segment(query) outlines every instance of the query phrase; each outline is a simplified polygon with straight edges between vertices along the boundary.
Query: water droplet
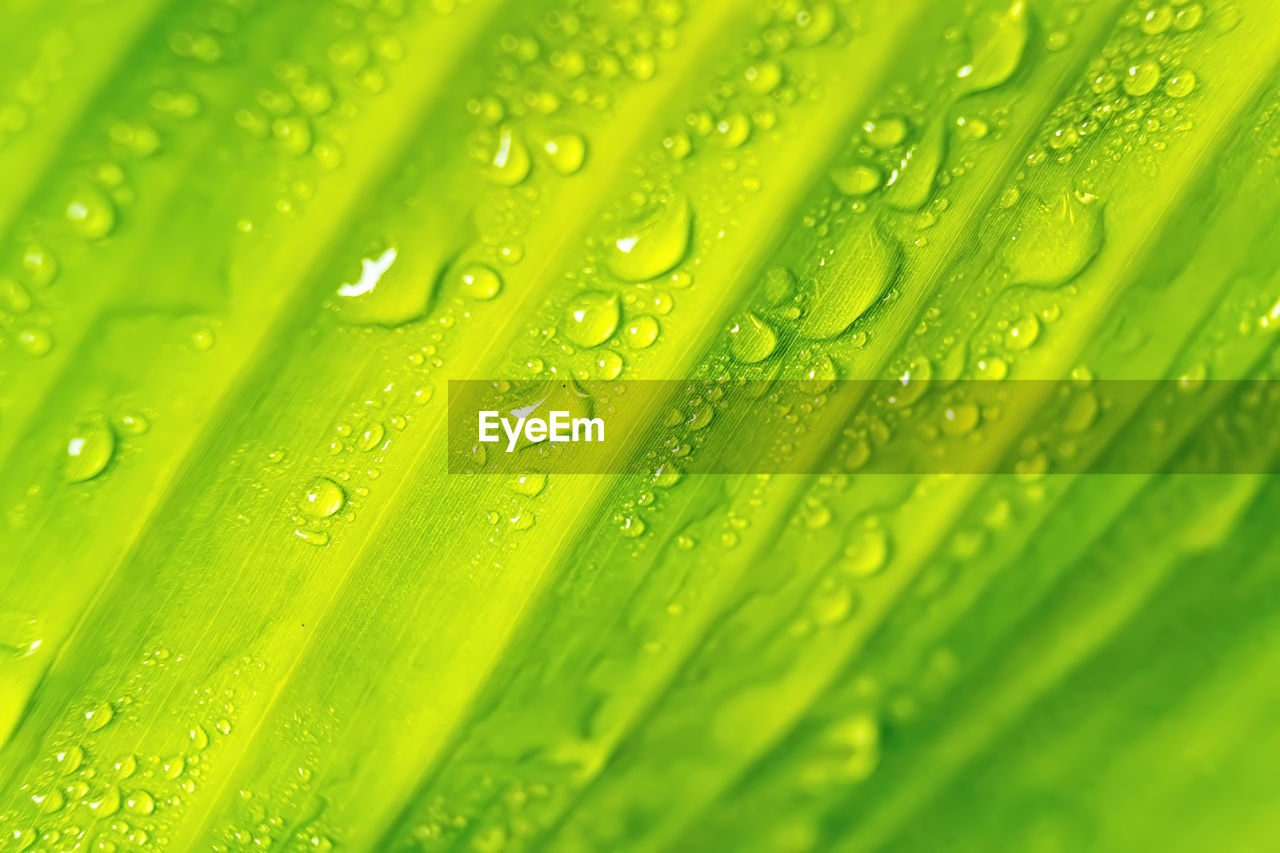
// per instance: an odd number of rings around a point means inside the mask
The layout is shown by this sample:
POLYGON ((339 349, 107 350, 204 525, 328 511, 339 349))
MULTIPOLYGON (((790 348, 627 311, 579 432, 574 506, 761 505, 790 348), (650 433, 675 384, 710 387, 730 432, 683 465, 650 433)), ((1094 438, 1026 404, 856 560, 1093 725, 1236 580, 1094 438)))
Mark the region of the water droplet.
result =
POLYGON ((898 252, 879 233, 873 224, 865 223, 849 236, 841 248, 842 263, 828 266, 813 283, 813 291, 798 331, 803 336, 815 339, 830 339, 845 331, 884 295, 896 274, 898 263, 898 252))
POLYGON ((585 161, 586 151, 586 145, 584 139, 576 133, 565 133, 549 137, 542 143, 542 149, 548 161, 555 170, 563 175, 571 175, 579 171, 585 161))
POLYGON ((66 219, 80 236, 88 240, 97 240, 105 237, 111 233, 116 223, 116 211, 111 201, 102 191, 88 184, 81 184, 73 194, 65 210, 66 219))
POLYGON ((515 493, 531 497, 535 497, 543 491, 546 485, 547 478, 545 474, 539 473, 530 473, 517 476, 512 482, 510 487, 515 493))
POLYGON ((836 19, 835 11, 829 3, 818 2, 804 5, 795 13, 794 22, 795 42, 802 46, 815 46, 826 40, 834 31, 836 19))
POLYGON ((830 357, 823 355, 813 364, 809 367, 799 385, 802 391, 809 394, 819 394, 827 390, 837 378, 837 370, 830 357))
POLYGON ((91 733, 99 731, 105 727, 113 720, 115 713, 114 707, 108 702, 103 702, 84 713, 85 725, 87 731, 91 733))
POLYGON ((1197 81, 1195 75, 1189 71, 1183 70, 1170 77, 1165 84, 1165 92, 1173 98, 1182 98, 1188 96, 1194 91, 1197 81))
POLYGON ((830 173, 830 177, 833 183, 842 194, 853 197, 863 197, 873 192, 881 186, 881 173, 876 167, 866 164, 855 165, 835 168, 830 173))
POLYGON ((105 790, 99 798, 88 802, 88 806, 98 818, 104 818, 113 815, 119 811, 121 804, 121 796, 119 790, 113 786, 105 790))
POLYGON ((358 438, 356 443, 360 450, 367 452, 371 451, 378 447, 382 442, 385 434, 385 430, 381 422, 375 421, 367 425, 358 438))
POLYGON ((144 816, 152 814, 155 810, 155 803, 154 799, 148 792, 139 790, 130 795, 125 801, 125 809, 132 814, 144 816))
POLYGON ((1159 64, 1153 61, 1144 61, 1127 68, 1122 85, 1125 92, 1133 96, 1141 96, 1150 93, 1158 83, 1161 75, 1161 70, 1159 64))
POLYGON ((272 134, 283 151, 293 155, 301 155, 310 150, 312 143, 312 134, 309 122, 299 115, 275 119, 272 123, 272 134))
POLYGON ((688 249, 691 233, 691 213, 687 199, 682 195, 676 195, 663 204, 650 209, 622 227, 618 235, 610 240, 606 260, 608 268, 621 279, 633 282, 647 281, 671 270, 682 260, 688 249))
POLYGON ((957 71, 957 76, 962 82, 962 88, 965 94, 986 90, 1002 84, 1013 75, 1021 61, 1029 35, 1029 24, 1025 0, 1014 0, 1003 13, 976 16, 969 26, 969 36, 972 52, 971 60, 957 71))
POLYGON ((388 248, 379 254, 361 259, 361 275, 354 281, 342 284, 337 290, 336 309, 345 321, 359 325, 398 326, 426 316, 436 289, 438 270, 434 267, 423 269, 421 263, 416 269, 394 248, 388 248))
POLYGON ((980 419, 980 410, 973 402, 965 401, 944 408, 941 427, 944 434, 954 437, 964 436, 972 432, 978 424, 980 419))
POLYGON ((461 292, 467 297, 481 301, 486 301, 494 298, 500 293, 503 281, 499 273, 486 265, 478 264, 471 264, 461 270, 458 276, 461 292))
POLYGON ((889 116, 864 122, 862 128, 865 139, 874 147, 881 149, 889 149, 901 144, 906 137, 908 129, 906 123, 899 117, 889 116))
POLYGON ((499 132, 497 143, 489 162, 489 176, 492 181, 503 186, 514 186, 523 182, 530 172, 531 164, 529 153, 525 145, 510 127, 502 127, 499 132))
POLYGON ((1140 28, 1143 33, 1150 35, 1158 35, 1169 29, 1174 19, 1174 13, 1168 6, 1161 6, 1150 10, 1145 14, 1140 23, 1140 28))
POLYGON ((41 357, 48 354, 53 349, 53 339, 47 330, 39 328, 31 328, 20 331, 17 336, 18 346, 31 357, 41 357))
POLYGON ((1073 192, 1061 192, 1040 203, 1028 206, 1014 229, 1005 253, 1005 260, 1011 283, 1038 286, 1058 286, 1078 276, 1100 251, 1103 237, 1102 204, 1096 197, 1073 192))
POLYGON ((928 358, 919 357, 911 361, 900 377, 889 400, 892 405, 901 408, 909 406, 921 399, 928 390, 930 381, 933 375, 933 364, 928 358))
POLYGON ((22 315, 31 310, 33 303, 30 294, 16 281, 10 278, 2 278, 0 282, 0 309, 15 315, 22 315))
POLYGON ((613 335, 617 328, 620 317, 619 301, 616 295, 599 291, 589 291, 578 295, 570 304, 567 310, 564 331, 565 337, 577 346, 584 347, 593 347, 603 343, 613 335))
POLYGON ((623 536, 627 538, 636 538, 643 534, 646 528, 644 522, 638 515, 629 513, 621 517, 619 521, 619 529, 623 536))
POLYGON ((735 112, 724 117, 716 123, 713 130, 712 139, 722 148, 731 150, 740 146, 748 139, 751 131, 751 122, 744 114, 735 112))
POLYGON ((731 352, 736 359, 744 363, 757 363, 767 358, 774 352, 777 342, 777 336, 773 329, 754 314, 747 313, 734 323, 729 330, 731 352))
POLYGON ((1008 364, 1004 359, 994 356, 981 359, 977 362, 977 371, 981 379, 997 381, 1003 380, 1007 377, 1009 370, 1008 364))
POLYGON ((321 477, 315 479, 304 496, 303 501, 303 511, 308 515, 314 518, 327 518, 332 516, 340 510, 345 502, 345 494, 341 486, 327 478, 321 477))
POLYGON ((945 155, 945 130, 943 121, 940 117, 931 123, 920 140, 906 153, 899 166, 891 175, 887 183, 886 201, 896 209, 904 211, 918 211, 930 198, 935 180, 945 155))
POLYGON ((1185 32, 1193 29, 1199 25, 1203 18, 1203 8, 1198 2, 1179 9, 1175 17, 1174 25, 1177 30, 1185 32))
POLYGON ((837 568, 846 574, 856 577, 865 577, 873 575, 880 571, 888 562, 890 544, 888 535, 884 528, 874 523, 860 527, 849 539, 837 563, 837 568))
POLYGON ((778 62, 771 60, 765 60, 748 66, 745 70, 743 76, 748 88, 754 93, 763 95, 774 91, 782 80, 782 69, 778 62))
POLYGON ((1006 333, 1006 344, 1010 350, 1017 351, 1029 349, 1037 340, 1040 330, 1040 321, 1032 314, 1027 314, 1012 325, 1006 333))
POLYGON ((51 253, 43 247, 38 245, 29 245, 24 251, 22 259, 22 267, 29 282, 36 287, 46 287, 56 279, 59 269, 57 261, 51 253))
POLYGON ((69 483, 77 483, 87 481, 97 476, 106 468, 114 453, 116 444, 114 434, 105 423, 97 423, 80 426, 68 441, 63 471, 64 480, 69 483))
POLYGON ((627 344, 635 349, 644 349, 653 344, 659 335, 660 329, 658 321, 650 315, 640 315, 629 322, 624 331, 624 338, 627 344))

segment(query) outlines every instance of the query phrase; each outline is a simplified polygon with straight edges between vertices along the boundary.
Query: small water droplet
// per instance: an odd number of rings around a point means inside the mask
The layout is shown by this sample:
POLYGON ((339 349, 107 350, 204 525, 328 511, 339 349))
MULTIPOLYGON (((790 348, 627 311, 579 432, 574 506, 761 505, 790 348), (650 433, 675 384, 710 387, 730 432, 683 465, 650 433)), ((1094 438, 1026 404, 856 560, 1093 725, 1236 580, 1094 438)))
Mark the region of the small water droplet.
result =
POLYGON ((501 276, 494 269, 482 264, 470 264, 460 271, 458 275, 461 292, 469 298, 481 301, 486 301, 494 298, 501 292, 503 281, 501 276))

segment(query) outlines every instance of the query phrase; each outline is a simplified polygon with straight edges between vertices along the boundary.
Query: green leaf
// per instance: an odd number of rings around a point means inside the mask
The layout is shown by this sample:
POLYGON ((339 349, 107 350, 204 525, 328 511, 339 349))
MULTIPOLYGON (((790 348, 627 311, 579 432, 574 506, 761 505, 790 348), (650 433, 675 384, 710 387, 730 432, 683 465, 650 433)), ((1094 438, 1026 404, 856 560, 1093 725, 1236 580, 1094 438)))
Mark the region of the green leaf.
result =
POLYGON ((0 48, 0 850, 1255 849, 1277 834, 1272 673, 1280 653, 1274 436, 1280 284, 1280 8, 1269 2, 754 0, 194 0, 188 3, 9 0, 0 48), (675 379, 669 400, 611 423, 619 460, 644 460, 646 474, 570 475, 521 444, 531 469, 517 476, 450 474, 449 382, 538 380, 586 415, 594 400, 580 385, 675 379), (986 474, 867 473, 902 440, 987 461, 986 474), (765 448, 779 469, 827 474, 688 474, 711 448, 763 446, 768 421, 794 437, 765 448), (859 380, 896 380, 890 399, 831 391, 859 380), (990 406, 968 392, 985 382, 1023 404, 990 406), (750 381, 757 398, 722 393, 750 381), (1242 450, 1254 467, 1227 472, 1242 450))

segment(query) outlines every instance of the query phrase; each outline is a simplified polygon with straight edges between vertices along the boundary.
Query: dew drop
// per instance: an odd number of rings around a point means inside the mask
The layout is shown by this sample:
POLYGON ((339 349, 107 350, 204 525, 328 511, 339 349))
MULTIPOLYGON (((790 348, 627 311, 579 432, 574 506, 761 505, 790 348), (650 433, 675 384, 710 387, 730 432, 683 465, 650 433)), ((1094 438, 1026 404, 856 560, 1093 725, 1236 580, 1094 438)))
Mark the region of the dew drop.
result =
POLYGON ((731 352, 738 361, 750 364, 757 363, 767 358, 774 352, 777 342, 777 336, 773 329, 753 313, 743 314, 729 329, 731 352))
POLYGON ((578 295, 570 304, 567 310, 564 326, 564 336, 578 347, 594 347, 607 341, 616 331, 620 318, 619 300, 616 295, 599 291, 589 291, 578 295))
POLYGON ((517 476, 512 482, 510 487, 513 492, 530 497, 535 497, 543 491, 546 485, 546 475, 541 473, 531 473, 517 476))
POLYGON ((336 291, 335 306, 340 317, 347 322, 359 325, 399 326, 426 316, 434 296, 439 272, 433 265, 423 269, 422 258, 416 268, 394 248, 388 248, 375 256, 363 258, 360 262, 361 273, 355 280, 341 284, 336 291))
POLYGON ((765 60, 748 66, 745 70, 743 76, 747 86, 754 93, 763 95, 774 91, 782 80, 782 69, 778 62, 771 60, 765 60))
POLYGON ((585 161, 586 151, 586 143, 580 135, 572 133, 565 133, 552 136, 543 141, 542 150, 552 168, 562 175, 571 175, 579 171, 585 161))
POLYGON ((833 384, 837 377, 837 370, 829 356, 823 355, 806 370, 804 377, 799 384, 802 391, 809 394, 821 394, 833 384))
POLYGON ((891 175, 887 183, 886 201, 896 209, 904 211, 918 211, 930 198, 935 180, 945 155, 945 128, 941 117, 930 124, 921 139, 909 149, 898 167, 891 175))
POLYGON ((317 519, 331 517, 341 509, 345 502, 346 496, 341 486, 327 478, 321 477, 314 480, 303 498, 303 511, 308 515, 317 519))
POLYGON ((1158 84, 1161 74, 1160 66, 1155 61, 1143 61, 1128 68, 1125 74, 1122 85, 1125 92, 1132 96, 1141 96, 1150 93, 1158 84))
POLYGON ((1038 204, 1024 206, 1022 217, 1015 227, 1005 253, 1005 263, 1008 269, 1011 283, 1045 287, 1059 286, 1079 275, 1097 255, 1101 248, 1103 237, 1102 203, 1094 196, 1067 191, 1059 193, 1038 204))
POLYGON ((646 211, 623 227, 618 235, 610 240, 606 257, 607 266, 613 274, 626 281, 639 282, 650 280, 671 270, 682 260, 688 250, 691 233, 691 213, 687 199, 682 195, 676 195, 663 204, 646 211))
POLYGON ((873 224, 868 223, 859 226, 841 247, 842 262, 833 266, 829 265, 813 283, 813 291, 798 330, 802 336, 814 339, 830 339, 842 333, 883 297, 896 274, 899 253, 880 234, 873 224))
POLYGON ((877 524, 861 526, 849 539, 837 563, 837 568, 844 573, 856 577, 866 577, 878 573, 888 562, 890 543, 887 532, 877 524))
POLYGON ((53 349, 53 338, 47 330, 39 328, 31 328, 20 331, 17 336, 17 344, 24 352, 33 357, 41 357, 48 354, 53 349))
POLYGON ((880 187, 882 178, 880 171, 876 167, 866 164, 860 164, 852 166, 838 167, 830 171, 830 177, 833 183, 842 194, 852 197, 863 197, 873 192, 880 187))
POLYGON ((972 54, 971 60, 957 71, 957 76, 962 82, 963 91, 967 94, 990 89, 1007 81, 1019 67, 1029 36, 1029 23, 1025 0, 1014 0, 1004 12, 977 17, 970 25, 969 32, 972 54))
POLYGON ((478 264, 471 264, 461 270, 458 276, 461 292, 469 298, 480 301, 486 301, 494 298, 501 292, 503 281, 499 273, 486 265, 478 264))
POLYGON ((965 400, 947 407, 943 410, 941 426, 943 433, 952 437, 959 437, 970 434, 977 426, 980 420, 980 411, 974 403, 965 400))
POLYGON ((1192 72, 1183 70, 1170 77, 1165 84, 1165 90, 1168 95, 1175 98, 1185 98, 1194 91, 1197 81, 1195 76, 1192 72))
POLYGON ((74 193, 65 210, 65 217, 76 233, 86 240, 97 240, 105 237, 111 233, 116 223, 116 213, 113 203, 102 191, 88 184, 81 184, 74 193))
POLYGON ((489 177, 493 182, 503 186, 514 186, 520 184, 529 175, 531 164, 528 149, 510 127, 502 127, 499 132, 497 143, 489 161, 489 177))
POLYGON ((1006 344, 1011 351, 1020 351, 1028 349, 1033 346, 1037 339, 1040 331, 1040 321, 1032 314, 1027 314, 1012 325, 1006 332, 1006 344))
POLYGON ((114 455, 116 443, 114 434, 106 424, 98 423, 79 427, 67 442, 63 473, 64 480, 69 483, 79 483, 95 478, 105 469, 114 455))
POLYGON ((656 340, 660 331, 658 321, 650 315, 640 315, 629 322, 626 326, 624 332, 624 339, 629 346, 635 349, 644 349, 652 345, 656 340))
POLYGON ((891 116, 865 121, 862 126, 864 137, 873 147, 881 149, 889 149, 901 144, 906 137, 908 128, 905 122, 900 118, 891 116))
POLYGON ((356 442, 359 449, 365 452, 371 451, 378 447, 382 442, 385 434, 385 430, 381 422, 374 421, 367 426, 361 433, 356 442))

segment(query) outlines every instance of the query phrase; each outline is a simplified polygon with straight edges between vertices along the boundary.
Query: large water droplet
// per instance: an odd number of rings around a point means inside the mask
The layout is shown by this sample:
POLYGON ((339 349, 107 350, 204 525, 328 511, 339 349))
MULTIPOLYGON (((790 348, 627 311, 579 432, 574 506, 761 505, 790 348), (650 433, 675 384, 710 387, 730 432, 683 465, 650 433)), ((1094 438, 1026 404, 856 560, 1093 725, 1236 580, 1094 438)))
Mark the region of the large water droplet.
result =
POLYGON ((340 485, 328 478, 320 477, 313 481, 303 499, 303 509, 306 514, 316 518, 327 518, 332 516, 340 510, 345 502, 345 493, 340 485))
POLYGON ((343 284, 338 288, 335 304, 340 315, 345 321, 361 325, 376 325, 397 326, 423 317, 428 311, 438 276, 438 270, 411 269, 395 248, 389 248, 374 256, 361 259, 361 273, 355 280, 343 284))
POLYGON ((67 442, 66 449, 66 458, 64 464, 64 480, 69 483, 76 483, 89 480, 97 476, 106 468, 114 453, 115 447, 115 435, 106 424, 99 423, 80 427, 67 442))
POLYGON ((503 281, 500 275, 490 267, 480 264, 470 264, 458 273, 461 292, 469 298, 482 301, 486 301, 494 298, 500 293, 503 281))
POLYGON ((1011 283, 1038 286, 1058 286, 1080 274, 1100 251, 1103 236, 1102 203, 1094 196, 1070 192, 1061 192, 1043 202, 1028 206, 1015 228, 1005 253, 1005 260, 1011 283))
POLYGON ((564 133, 548 137, 543 141, 542 150, 548 161, 555 170, 565 176, 576 173, 583 165, 586 154, 586 145, 582 137, 574 133, 564 133))
POLYGON ((108 236, 114 228, 116 221, 116 213, 113 203, 100 189, 88 184, 83 184, 76 189, 67 205, 65 215, 75 232, 87 240, 96 240, 108 236))
POLYGON ((676 195, 662 205, 650 209, 634 220, 624 225, 619 234, 610 240, 606 257, 607 266, 613 274, 627 281, 636 282, 647 281, 673 269, 683 258, 688 249, 691 231, 691 213, 687 199, 682 195, 676 195))
POLYGON ((737 360, 750 364, 762 361, 774 352, 777 342, 776 334, 772 328, 754 314, 748 312, 735 322, 729 330, 731 352, 737 360))
POLYGON ((978 16, 969 26, 969 36, 972 52, 971 60, 957 71, 957 75, 962 81, 962 90, 967 94, 992 88, 1010 79, 1020 63, 1029 37, 1029 23, 1025 0, 1016 0, 1002 13, 978 16))
POLYGON ((520 183, 528 176, 531 166, 529 153, 523 141, 508 127, 503 127, 499 132, 498 140, 489 162, 489 175, 491 180, 503 186, 514 186, 520 183))
POLYGON ((920 140, 908 150, 899 167, 892 174, 887 184, 886 200, 894 208, 905 211, 919 210, 931 198, 934 182, 944 159, 946 145, 945 130, 941 117, 931 123, 920 140))
POLYGON ((590 291, 578 295, 568 306, 564 328, 565 337, 577 346, 584 347, 594 347, 608 340, 616 331, 620 317, 619 301, 616 295, 599 291, 590 291))
POLYGON ((799 327, 799 333, 808 338, 827 339, 837 336, 848 328, 884 295, 896 274, 899 262, 899 252, 868 222, 860 226, 842 246, 840 251, 823 270, 820 277, 814 280, 813 291, 805 316, 799 327))

